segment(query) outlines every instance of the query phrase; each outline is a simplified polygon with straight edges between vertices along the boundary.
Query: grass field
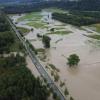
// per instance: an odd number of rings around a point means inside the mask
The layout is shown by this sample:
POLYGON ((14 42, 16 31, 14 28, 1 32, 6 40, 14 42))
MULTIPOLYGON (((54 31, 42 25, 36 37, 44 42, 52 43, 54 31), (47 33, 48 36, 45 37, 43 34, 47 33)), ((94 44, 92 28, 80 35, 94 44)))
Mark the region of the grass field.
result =
POLYGON ((30 13, 24 14, 26 15, 18 19, 18 22, 27 20, 31 21, 32 20, 36 20, 41 18, 43 16, 39 13, 41 12, 34 12, 30 13))
POLYGON ((38 22, 34 21, 33 23, 32 21, 26 24, 29 26, 31 26, 37 28, 47 28, 47 24, 46 23, 38 22))
MULTIPOLYGON (((26 24, 29 26, 31 26, 37 28, 47 28, 46 24, 47 26, 47 24, 41 21, 42 16, 41 13, 42 12, 33 12, 28 14, 27 14, 24 16, 18 19, 18 22, 23 21, 30 21, 26 24)), ((29 30, 20 29, 25 32, 26 31, 27 31, 29 30)))
POLYGON ((56 32, 51 32, 47 34, 55 34, 62 35, 66 35, 72 32, 70 31, 54 31, 56 32))

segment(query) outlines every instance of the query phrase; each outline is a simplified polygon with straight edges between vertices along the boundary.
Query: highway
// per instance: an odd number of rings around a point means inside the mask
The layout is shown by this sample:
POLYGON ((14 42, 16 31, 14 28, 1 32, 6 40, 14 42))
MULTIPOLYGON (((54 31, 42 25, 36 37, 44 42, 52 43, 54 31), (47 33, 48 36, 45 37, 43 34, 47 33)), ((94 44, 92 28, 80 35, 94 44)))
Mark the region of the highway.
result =
POLYGON ((63 94, 56 85, 49 75, 39 61, 35 54, 26 42, 24 38, 21 36, 20 32, 19 32, 14 24, 8 16, 7 15, 7 19, 12 28, 21 42, 22 42, 25 48, 33 63, 42 77, 45 79, 50 89, 51 87, 53 91, 53 92, 57 94, 57 95, 60 99, 61 100, 66 100, 64 95, 63 94))

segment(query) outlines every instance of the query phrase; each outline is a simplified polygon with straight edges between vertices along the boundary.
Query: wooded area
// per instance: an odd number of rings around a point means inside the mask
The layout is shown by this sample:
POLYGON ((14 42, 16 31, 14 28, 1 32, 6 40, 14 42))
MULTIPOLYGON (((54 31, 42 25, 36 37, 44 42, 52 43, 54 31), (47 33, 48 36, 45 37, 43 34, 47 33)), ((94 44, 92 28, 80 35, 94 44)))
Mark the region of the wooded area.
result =
POLYGON ((90 12, 76 11, 71 11, 68 13, 54 13, 52 14, 54 19, 61 21, 65 23, 66 23, 78 26, 91 25, 91 24, 100 23, 100 12, 90 12))
POLYGON ((7 7, 7 4, 3 10, 7 13, 22 13, 36 11, 40 10, 44 8, 51 7, 56 7, 68 10, 73 10, 88 11, 100 11, 100 0, 85 0, 73 1, 69 1, 65 0, 57 1, 56 0, 54 1, 48 0, 50 1, 44 1, 44 0, 40 2, 39 0, 38 1, 34 3, 33 1, 29 1, 28 3, 23 3, 15 5, 16 4, 12 5, 12 4, 8 6, 7 7))
POLYGON ((14 43, 17 37, 16 38, 13 31, 12 31, 10 26, 6 19, 5 15, 1 14, 0 15, 0 25, 3 27, 0 27, 0 100, 47 100, 48 96, 49 96, 49 92, 46 85, 44 85, 43 80, 42 82, 39 78, 35 78, 27 67, 26 58, 23 53, 24 52, 17 53, 16 50, 12 52, 13 51, 9 48, 13 45, 15 45, 14 43))

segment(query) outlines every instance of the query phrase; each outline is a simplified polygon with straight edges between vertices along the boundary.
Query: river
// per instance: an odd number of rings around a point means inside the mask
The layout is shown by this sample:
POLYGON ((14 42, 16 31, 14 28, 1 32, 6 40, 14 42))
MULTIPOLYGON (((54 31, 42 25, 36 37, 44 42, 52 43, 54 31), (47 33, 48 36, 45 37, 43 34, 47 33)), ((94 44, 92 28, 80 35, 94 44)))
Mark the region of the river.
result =
MULTIPOLYGON (((42 63, 45 65, 48 63, 54 64, 56 67, 60 69, 60 74, 61 80, 62 80, 66 83, 67 89, 68 87, 69 92, 75 100, 100 100, 100 47, 96 46, 96 44, 91 44, 93 43, 89 42, 91 40, 95 42, 97 40, 90 39, 82 34, 89 34, 88 32, 75 27, 71 25, 67 25, 66 23, 64 30, 72 31, 71 32, 71 33, 66 35, 62 35, 52 34, 48 35, 51 37, 51 48, 47 50, 46 51, 47 59, 49 59, 46 63, 42 63), (75 54, 79 55, 80 58, 80 62, 77 68, 69 68, 69 66, 67 64, 67 57, 71 54, 75 54), (62 40, 57 43, 56 42, 56 41, 61 40, 60 39, 62 40)), ((26 38, 30 40, 31 40, 31 42, 35 47, 36 48, 43 48, 43 44, 42 43, 37 37, 37 33, 41 33, 45 34, 49 32, 48 31, 47 29, 34 28, 34 31, 33 32, 29 32, 25 37, 26 38)), ((49 18, 50 27, 55 27, 58 25, 62 25, 64 24, 58 21, 52 20, 52 17, 50 12, 42 12, 41 14, 43 15, 43 19, 48 17, 48 15, 50 15, 49 18)), ((33 28, 25 24, 26 22, 20 22, 16 25, 18 26, 30 29, 33 28)), ((16 22, 19 17, 19 15, 15 15, 11 18, 16 22)), ((24 16, 23 14, 22 16, 24 16)))

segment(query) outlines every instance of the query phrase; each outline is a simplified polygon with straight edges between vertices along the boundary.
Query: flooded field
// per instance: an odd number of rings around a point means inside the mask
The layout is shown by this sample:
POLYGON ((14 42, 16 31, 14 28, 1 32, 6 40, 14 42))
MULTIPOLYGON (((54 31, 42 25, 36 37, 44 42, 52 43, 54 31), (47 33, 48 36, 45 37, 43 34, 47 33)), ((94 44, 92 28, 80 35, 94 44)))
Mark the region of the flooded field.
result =
MULTIPOLYGON (((41 49, 45 51, 44 52, 42 55, 38 55, 38 57, 42 57, 41 63, 45 66, 48 66, 48 64, 53 64, 56 68, 60 70, 59 74, 60 78, 60 82, 61 81, 65 82, 65 87, 67 87, 70 94, 74 99, 75 100, 100 100, 100 48, 98 44, 100 43, 100 41, 98 40, 92 39, 88 37, 84 36, 84 34, 86 35, 90 34, 90 33, 84 30, 78 28, 71 25, 68 25, 52 19, 52 12, 47 11, 43 10, 42 12, 38 12, 36 15, 34 12, 33 17, 31 13, 31 17, 24 17, 26 16, 25 14, 20 16, 18 15, 13 16, 12 18, 14 22, 18 22, 16 25, 20 27, 23 27, 29 29, 34 28, 34 30, 33 32, 31 31, 24 37, 29 40, 33 46, 37 49, 41 49), (75 68, 69 68, 69 66, 67 64, 67 56, 68 58, 70 54, 76 54, 80 57, 80 61, 79 65, 75 68), (37 34, 46 34, 51 37, 51 48, 49 49, 44 50, 44 49, 43 44, 40 38, 37 37, 37 34), (50 29, 53 28, 54 28, 56 33, 54 34, 49 34, 51 33, 50 29), (46 56, 43 58, 44 54, 46 56), (59 33, 60 31, 60 34, 56 34, 59 33), (34 15, 34 13, 35 14, 35 18, 34 15), (34 19, 38 18, 37 19, 37 20, 34 19), (38 23, 43 23, 41 24, 38 23), (65 32, 64 34, 62 33, 65 32), (34 24, 35 22, 35 26, 34 24), (36 24, 37 22, 37 26, 36 24)), ((47 71, 50 73, 50 72, 48 69, 47 71)))

